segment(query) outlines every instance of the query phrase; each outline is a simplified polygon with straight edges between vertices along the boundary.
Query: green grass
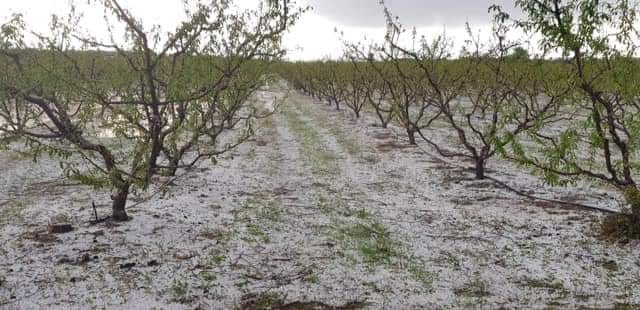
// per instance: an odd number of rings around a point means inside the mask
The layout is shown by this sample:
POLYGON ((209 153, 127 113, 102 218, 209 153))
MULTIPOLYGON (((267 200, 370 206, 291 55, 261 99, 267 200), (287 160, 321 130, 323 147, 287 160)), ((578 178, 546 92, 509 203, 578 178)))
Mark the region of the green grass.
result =
POLYGON ((347 136, 342 130, 337 127, 330 127, 329 130, 331 134, 335 137, 339 145, 349 154, 353 156, 362 156, 363 151, 359 143, 347 136))
POLYGON ((424 265, 419 263, 416 259, 410 259, 407 270, 413 279, 421 283, 424 287, 431 288, 435 277, 434 273, 428 271, 424 265))
POLYGON ((247 239, 247 241, 254 241, 262 243, 268 243, 271 241, 269 236, 267 232, 259 225, 255 224, 248 224, 247 223, 246 228, 248 234, 254 238, 252 239, 247 239))
POLYGON ((366 220, 372 218, 373 215, 368 211, 364 208, 363 208, 356 211, 355 214, 356 217, 362 220, 366 220))
POLYGON ((186 281, 174 280, 170 288, 171 294, 176 301, 187 301, 187 299, 189 291, 189 286, 187 282, 186 281))
POLYGON ((338 168, 336 162, 338 158, 334 153, 328 150, 322 137, 319 131, 301 118, 300 116, 291 105, 300 103, 295 102, 282 107, 282 111, 286 119, 288 126, 292 131, 301 145, 301 152, 303 156, 303 161, 310 166, 315 174, 327 174, 332 175, 338 173, 338 168))
POLYGON ((223 255, 217 250, 212 249, 209 252, 204 258, 204 260, 203 265, 206 266, 210 267, 214 267, 219 265, 226 260, 226 257, 223 255))
POLYGON ((277 223, 282 221, 286 211, 279 201, 272 200, 265 203, 261 204, 257 212, 258 219, 263 219, 275 223, 277 223))
POLYGON ((360 158, 369 163, 377 163, 380 159, 372 152, 365 152, 361 144, 355 139, 349 136, 343 129, 338 126, 332 126, 333 122, 327 117, 325 113, 319 113, 313 110, 311 105, 305 104, 300 104, 300 110, 306 115, 314 115, 314 118, 319 120, 321 127, 328 131, 332 135, 335 137, 336 141, 345 152, 352 156, 360 158))
POLYGON ((389 229, 382 223, 376 220, 374 214, 364 208, 356 209, 349 209, 348 204, 336 197, 328 198, 319 194, 316 199, 316 204, 323 214, 329 216, 332 222, 328 234, 331 239, 336 241, 342 255, 355 264, 363 264, 372 269, 379 267, 388 268, 397 272, 406 272, 411 278, 420 283, 426 290, 431 291, 435 275, 427 270, 425 265, 411 254, 409 249, 395 239, 389 229))
POLYGON ((375 265, 382 264, 391 264, 394 257, 398 257, 400 253, 397 245, 391 237, 390 232, 382 224, 374 222, 365 224, 361 223, 346 225, 337 229, 334 236, 336 240, 340 242, 345 249, 356 249, 366 263, 375 265))
POLYGON ((240 240, 262 244, 271 242, 271 232, 280 230, 284 222, 284 218, 286 214, 286 210, 282 205, 281 201, 277 199, 272 199, 265 197, 254 197, 244 202, 235 215, 234 224, 238 227, 243 227, 229 234, 228 238, 234 238, 236 235, 240 240))
POLYGON ((315 199, 315 203, 322 213, 326 215, 332 215, 337 212, 341 212, 347 209, 346 205, 343 201, 336 199, 329 199, 322 195, 316 195, 315 199))
POLYGON ((452 267, 454 270, 458 270, 462 267, 462 263, 460 259, 456 254, 446 251, 442 251, 440 256, 433 259, 432 260, 433 263, 440 264, 444 265, 448 267, 452 267))

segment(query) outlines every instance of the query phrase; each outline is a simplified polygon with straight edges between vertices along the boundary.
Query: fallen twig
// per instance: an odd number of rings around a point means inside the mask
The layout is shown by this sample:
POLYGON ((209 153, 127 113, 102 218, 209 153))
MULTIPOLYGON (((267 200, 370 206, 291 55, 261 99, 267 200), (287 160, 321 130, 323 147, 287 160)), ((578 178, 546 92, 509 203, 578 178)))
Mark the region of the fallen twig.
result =
POLYGON ((94 220, 89 221, 89 222, 91 225, 95 225, 101 223, 109 221, 112 218, 109 216, 107 217, 106 217, 94 220))
POLYGON ((486 178, 496 183, 501 187, 510 191, 520 196, 533 200, 542 201, 560 204, 575 207, 583 208, 612 214, 616 214, 621 212, 613 210, 598 207, 579 203, 565 201, 561 200, 553 199, 538 197, 528 194, 520 190, 514 188, 510 186, 504 182, 498 179, 494 178, 490 176, 486 176, 486 178))
POLYGON ((338 310, 349 310, 362 309, 366 307, 368 303, 365 301, 352 301, 354 302, 349 302, 343 305, 334 306, 321 302, 293 302, 276 307, 275 309, 283 310, 302 309, 315 309, 338 310))
POLYGON ((96 202, 92 202, 92 207, 94 215, 94 219, 89 221, 90 226, 91 225, 94 225, 105 222, 111 219, 111 217, 109 216, 103 218, 99 218, 98 216, 97 207, 95 203, 96 202))
POLYGON ((99 220, 97 211, 96 206, 94 201, 92 201, 92 205, 95 217, 95 221, 98 221, 99 220))

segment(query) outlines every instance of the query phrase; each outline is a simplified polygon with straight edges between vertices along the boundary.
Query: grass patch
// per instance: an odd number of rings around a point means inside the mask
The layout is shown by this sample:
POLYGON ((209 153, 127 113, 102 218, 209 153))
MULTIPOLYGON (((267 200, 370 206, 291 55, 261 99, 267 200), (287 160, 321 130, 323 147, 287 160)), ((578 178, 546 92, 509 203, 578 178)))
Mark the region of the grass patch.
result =
POLYGON ((551 279, 526 279, 520 284, 523 286, 536 289, 546 289, 552 291, 562 291, 565 289, 563 284, 562 283, 558 281, 554 281, 551 279))
MULTIPOLYGON (((363 151, 359 143, 350 137, 346 135, 344 131, 339 128, 335 126, 325 128, 334 136, 337 142, 342 148, 344 150, 350 155, 355 156, 362 156, 363 151)), ((327 120, 324 124, 330 124, 327 120)))
POLYGON ((407 269, 408 273, 410 274, 413 279, 421 283, 425 287, 431 288, 432 284, 435 279, 435 275, 431 272, 427 271, 424 265, 418 263, 418 261, 414 259, 411 259, 408 264, 407 269))
POLYGON ((254 241, 262 243, 268 243, 270 242, 270 238, 266 231, 263 228, 256 224, 247 224, 246 226, 246 230, 249 235, 254 238, 245 239, 247 240, 245 241, 254 241))
POLYGON ((193 297, 189 296, 190 291, 189 284, 185 281, 177 280, 177 279, 172 282, 170 289, 170 295, 174 298, 172 299, 178 302, 185 303, 191 302, 192 298, 193 297))
POLYGON ((392 240, 390 232, 382 224, 374 222, 375 223, 365 224, 360 223, 344 226, 337 229, 334 236, 336 240, 340 242, 345 249, 356 249, 364 259, 366 263, 375 265, 382 264, 392 264, 392 258, 400 256, 400 252, 396 243, 392 240))
POLYGON ((315 199, 315 203, 321 212, 326 215, 330 215, 334 213, 338 213, 342 212, 347 209, 346 204, 340 200, 332 199, 328 199, 321 195, 317 195, 315 199))
POLYGON ((217 240, 217 241, 225 244, 230 241, 233 237, 234 231, 221 228, 217 227, 206 227, 197 235, 200 237, 206 239, 213 240, 217 240))
POLYGON ((246 242, 271 243, 270 231, 279 230, 286 214, 286 210, 282 205, 280 200, 276 199, 260 198, 252 198, 244 202, 239 212, 235 213, 235 224, 245 228, 239 230, 240 235, 240 239, 246 242))
POLYGON ((360 219, 365 220, 372 218, 373 215, 368 211, 364 208, 361 208, 354 213, 356 217, 360 219))
POLYGON ((443 265, 449 267, 451 267, 456 270, 460 270, 462 267, 462 263, 459 257, 457 256, 453 253, 446 251, 441 251, 441 256, 437 257, 432 260, 434 263, 443 265))
POLYGON ((272 200, 265 203, 260 206, 257 212, 257 216, 259 219, 266 220, 270 222, 275 223, 282 222, 286 211, 279 201, 272 200))
POLYGON ((301 145, 301 152, 305 163, 310 166, 315 174, 335 174, 339 171, 335 162, 338 158, 335 154, 327 149, 320 133, 305 121, 301 119, 298 113, 288 105, 283 107, 282 111, 286 119, 288 126, 292 131, 301 145))
POLYGON ((316 284, 320 283, 320 279, 318 275, 314 273, 310 274, 310 275, 303 278, 304 281, 311 284, 316 284))
POLYGON ((208 254, 203 257, 202 260, 201 265, 206 266, 208 268, 212 268, 218 266, 226 260, 226 256, 223 255, 220 251, 213 249, 211 249, 208 253, 208 254))
POLYGON ((380 158, 372 152, 366 152, 358 141, 347 134, 343 129, 338 126, 329 126, 334 123, 323 113, 321 114, 313 111, 310 105, 300 105, 301 110, 308 115, 312 114, 321 122, 321 126, 329 132, 336 140, 336 141, 345 152, 352 156, 362 158, 365 162, 374 164, 379 162, 380 158))
POLYGON ((397 272, 406 272, 413 279, 420 283, 426 290, 431 290, 435 275, 427 270, 422 262, 414 257, 401 243, 394 239, 390 230, 383 224, 376 220, 373 214, 364 208, 349 210, 347 204, 339 200, 335 201, 319 196, 317 200, 318 206, 321 211, 330 217, 333 223, 330 236, 336 243, 345 257, 355 263, 363 263, 370 268, 374 268, 380 266, 389 268, 397 272))

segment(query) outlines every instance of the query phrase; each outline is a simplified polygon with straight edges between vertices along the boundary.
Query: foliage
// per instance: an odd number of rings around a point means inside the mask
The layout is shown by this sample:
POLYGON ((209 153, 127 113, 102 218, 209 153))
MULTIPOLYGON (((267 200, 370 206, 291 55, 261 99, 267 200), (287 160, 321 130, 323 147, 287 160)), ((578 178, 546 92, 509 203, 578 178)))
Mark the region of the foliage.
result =
MULTIPOLYGON (((640 192, 636 179, 639 174, 640 134, 639 76, 640 63, 637 59, 637 9, 630 1, 556 0, 533 1, 517 0, 516 5, 526 13, 523 19, 514 19, 495 4, 490 9, 493 15, 493 35, 490 41, 482 42, 469 31, 467 44, 458 58, 451 54, 452 40, 443 35, 429 39, 405 28, 386 7, 387 32, 382 43, 345 43, 345 57, 342 61, 284 64, 280 66, 280 74, 296 88, 320 99, 338 101, 336 96, 327 96, 327 89, 337 88, 342 102, 346 102, 359 117, 358 103, 364 103, 375 112, 384 128, 391 121, 404 128, 411 144, 416 144, 416 133, 442 156, 469 160, 474 163, 476 178, 484 178, 486 162, 498 154, 533 170, 553 185, 567 185, 581 178, 593 179, 613 186, 622 192, 640 192), (541 58, 533 59, 520 43, 507 40, 512 28, 518 28, 528 35, 540 37, 541 58), (451 133, 452 138, 445 141, 428 133, 437 125, 451 133), (560 59, 552 60, 549 55, 561 55, 560 59), (409 33, 411 40, 401 39, 409 33)), ((636 200, 626 195, 630 207, 630 222, 640 228, 640 208, 636 200)))
POLYGON ((259 116, 249 99, 269 78, 267 65, 284 54, 280 43, 282 34, 295 22, 300 12, 285 0, 285 6, 261 4, 258 9, 238 12, 228 0, 185 2, 186 19, 172 32, 166 33, 157 27, 148 28, 116 0, 92 0, 88 4, 103 7, 109 39, 96 38, 81 29, 82 14, 73 5, 67 17, 53 16, 48 34, 30 32, 18 14, 1 27, 0 38, 0 129, 0 145, 21 140, 36 158, 43 153, 59 157, 67 176, 97 188, 113 188, 113 218, 121 221, 127 218, 124 208, 130 190, 146 188, 157 174, 175 174, 178 169, 191 167, 202 159, 212 159, 245 141, 253 132, 252 122, 259 116), (239 128, 227 143, 221 146, 221 136, 234 128, 239 128))
MULTIPOLYGON (((637 86, 639 63, 634 57, 637 50, 636 8, 627 0, 605 2, 586 0, 547 0, 542 1, 516 1, 517 6, 526 13, 525 19, 513 21, 515 25, 530 33, 539 33, 541 37, 540 44, 546 52, 554 51, 560 52, 568 63, 568 83, 571 87, 571 98, 564 100, 560 109, 567 119, 575 117, 575 121, 558 120, 556 126, 562 128, 562 134, 550 135, 544 127, 530 128, 529 133, 537 144, 537 152, 516 152, 521 163, 541 171, 549 183, 572 182, 578 177, 585 177, 607 183, 624 192, 631 207, 631 224, 640 228, 640 210, 637 206, 636 193, 639 189, 636 179, 640 168, 638 155, 640 151, 638 141, 640 107, 637 100, 640 90, 637 86)), ((499 8, 493 7, 503 21, 510 17, 499 8)), ((523 146, 515 141, 513 149, 522 150, 523 146)))

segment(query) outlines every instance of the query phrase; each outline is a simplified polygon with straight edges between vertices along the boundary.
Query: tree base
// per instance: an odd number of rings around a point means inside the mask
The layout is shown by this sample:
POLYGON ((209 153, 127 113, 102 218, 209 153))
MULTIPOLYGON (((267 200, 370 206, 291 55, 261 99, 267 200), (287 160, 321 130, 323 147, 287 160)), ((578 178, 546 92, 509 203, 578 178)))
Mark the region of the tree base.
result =
POLYGON ((111 218, 113 221, 120 222, 125 222, 131 220, 131 218, 127 215, 125 211, 116 211, 114 210, 111 218))
POLYGON ((606 217, 601 225, 601 230, 600 234, 603 239, 614 241, 640 240, 640 223, 638 223, 633 215, 629 214, 614 214, 606 217))

